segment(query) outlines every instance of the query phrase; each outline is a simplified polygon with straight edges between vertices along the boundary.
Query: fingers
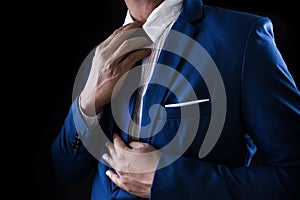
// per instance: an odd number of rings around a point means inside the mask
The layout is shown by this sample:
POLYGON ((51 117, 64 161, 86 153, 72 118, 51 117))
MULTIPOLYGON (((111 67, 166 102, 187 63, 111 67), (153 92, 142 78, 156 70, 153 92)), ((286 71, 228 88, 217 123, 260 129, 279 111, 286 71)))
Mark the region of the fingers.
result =
POLYGON ((105 153, 102 157, 105 162, 109 165, 114 168, 115 166, 115 164, 113 158, 115 157, 116 153, 114 146, 111 142, 108 142, 104 144, 106 145, 106 146, 109 151, 109 155, 105 153))
POLYGON ((102 159, 103 157, 103 159, 107 164, 113 168, 115 168, 116 167, 114 162, 112 158, 107 154, 103 154, 102 159))
POLYGON ((114 133, 113 136, 113 143, 109 142, 106 142, 105 144, 111 155, 114 156, 118 150, 119 149, 124 150, 128 149, 128 148, 124 142, 122 140, 118 134, 114 133))
POLYGON ((142 27, 142 26, 144 23, 139 21, 135 21, 133 22, 121 27, 114 32, 116 34, 121 33, 119 32, 126 31, 132 29, 134 29, 142 27))
POLYGON ((110 155, 114 156, 116 153, 115 149, 114 144, 113 144, 110 142, 106 142, 105 144, 107 148, 109 151, 110 155))
POLYGON ((106 146, 109 151, 109 154, 103 154, 102 159, 113 168, 116 169, 117 167, 115 162, 113 161, 116 159, 118 159, 118 156, 123 153, 125 153, 124 151, 128 150, 128 148, 126 145, 118 135, 119 134, 114 134, 113 137, 113 141, 114 143, 109 142, 105 143, 106 146))
POLYGON ((152 42, 149 38, 145 37, 136 37, 127 40, 122 43, 112 55, 111 58, 112 61, 117 60, 123 60, 123 58, 127 56, 130 52, 134 51, 139 50, 144 47, 151 44, 152 42))
POLYGON ((150 55, 151 54, 151 50, 149 49, 140 49, 142 50, 138 50, 131 53, 120 62, 121 66, 123 66, 125 71, 127 71, 131 69, 134 64, 146 57, 150 55))
POLYGON ((114 146, 119 149, 123 150, 127 150, 128 148, 127 146, 123 141, 118 134, 115 133, 113 136, 113 138, 114 146))
POLYGON ((108 53, 113 53, 123 42, 138 35, 143 36, 141 35, 146 36, 146 34, 141 27, 143 23, 139 22, 134 22, 117 30, 108 38, 102 46, 103 47, 109 47, 109 51, 110 50, 112 51, 108 53))
POLYGON ((129 143, 129 147, 134 148, 141 148, 145 147, 144 143, 135 141, 133 141, 129 143))
MULTIPOLYGON (((135 21, 135 22, 128 24, 117 29, 103 42, 102 43, 101 45, 104 47, 108 45, 116 36, 117 35, 121 33, 123 31, 127 31, 131 29, 136 29, 140 27, 142 27, 143 23, 141 22, 135 21)), ((130 36, 129 32, 128 31, 128 36, 130 36)), ((132 34, 135 32, 131 32, 132 34)))
POLYGON ((134 174, 130 174, 126 173, 123 175, 118 172, 119 171, 115 172, 111 170, 106 170, 106 174, 111 180, 115 185, 132 194, 147 199, 151 198, 150 197, 150 192, 152 184, 151 185, 152 180, 150 181, 146 180, 147 176, 147 175, 134 174))
POLYGON ((106 174, 111 180, 111 181, 119 187, 122 187, 123 185, 119 176, 111 170, 107 170, 106 173, 106 174))
MULTIPOLYGON (((139 50, 152 43, 151 39, 147 35, 142 29, 138 29, 144 23, 138 22, 134 22, 127 25, 117 30, 102 44, 97 47, 95 55, 107 65, 112 66, 119 65, 121 61, 133 52, 139 50)), ((134 59, 130 62, 124 62, 126 71, 130 69, 137 61, 149 55, 148 50, 135 53, 127 59, 134 59), (128 64, 131 66, 127 66, 128 64)))

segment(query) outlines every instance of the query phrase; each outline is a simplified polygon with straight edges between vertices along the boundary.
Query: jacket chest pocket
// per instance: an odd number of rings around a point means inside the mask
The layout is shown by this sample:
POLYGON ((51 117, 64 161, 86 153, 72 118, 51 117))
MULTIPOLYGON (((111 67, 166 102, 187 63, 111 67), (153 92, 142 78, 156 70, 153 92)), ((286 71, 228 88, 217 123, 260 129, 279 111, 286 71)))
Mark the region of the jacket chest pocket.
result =
POLYGON ((188 156, 197 156, 208 126, 210 119, 211 107, 209 101, 204 103, 199 103, 186 106, 170 107, 161 107, 156 110, 156 115, 152 119, 150 128, 147 131, 151 138, 149 142, 157 148, 167 153, 178 154, 182 155, 185 154, 188 156))

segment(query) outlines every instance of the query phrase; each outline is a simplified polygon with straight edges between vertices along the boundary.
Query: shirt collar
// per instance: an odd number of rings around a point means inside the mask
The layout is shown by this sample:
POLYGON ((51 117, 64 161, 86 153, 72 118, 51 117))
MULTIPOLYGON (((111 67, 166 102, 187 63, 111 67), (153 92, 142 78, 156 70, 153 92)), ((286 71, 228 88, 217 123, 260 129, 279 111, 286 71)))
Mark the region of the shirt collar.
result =
MULTIPOLYGON (((182 4, 183 0, 165 0, 155 9, 154 9, 143 26, 144 31, 146 32, 149 37, 154 43, 158 41, 159 38, 167 28, 170 24, 176 20, 180 13, 182 8, 182 4)), ((129 10, 127 13, 125 20, 124 25, 131 23, 135 20, 131 17, 129 10)))

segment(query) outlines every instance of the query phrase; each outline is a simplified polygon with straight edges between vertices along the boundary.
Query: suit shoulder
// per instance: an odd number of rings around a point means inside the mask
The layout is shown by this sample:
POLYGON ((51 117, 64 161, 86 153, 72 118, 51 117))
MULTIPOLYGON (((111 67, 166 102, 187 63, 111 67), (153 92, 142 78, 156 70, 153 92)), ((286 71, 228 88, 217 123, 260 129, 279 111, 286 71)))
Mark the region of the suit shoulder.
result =
POLYGON ((207 17, 207 20, 213 21, 217 24, 220 24, 220 26, 225 26, 230 27, 230 26, 242 28, 241 27, 247 28, 245 29, 250 28, 254 25, 256 24, 260 24, 271 23, 271 20, 266 16, 264 16, 248 12, 237 10, 225 8, 210 6, 205 5, 204 8, 204 14, 206 19, 207 17))

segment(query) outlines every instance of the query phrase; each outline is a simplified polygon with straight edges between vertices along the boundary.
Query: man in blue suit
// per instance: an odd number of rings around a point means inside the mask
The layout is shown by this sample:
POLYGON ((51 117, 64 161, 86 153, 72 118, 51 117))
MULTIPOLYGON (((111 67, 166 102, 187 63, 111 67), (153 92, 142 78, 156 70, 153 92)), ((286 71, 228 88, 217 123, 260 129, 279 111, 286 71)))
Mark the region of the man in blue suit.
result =
POLYGON ((74 87, 74 100, 61 131, 53 143, 52 154, 54 165, 59 177, 66 183, 79 181, 92 172, 94 173, 91 199, 247 199, 299 199, 300 171, 300 94, 275 43, 271 22, 268 18, 246 13, 203 5, 202 0, 125 0, 128 10, 124 25, 98 46, 85 60, 74 87), (259 163, 252 163, 254 155, 260 155, 261 159, 259 163), (134 67, 140 60, 142 65, 134 67))

